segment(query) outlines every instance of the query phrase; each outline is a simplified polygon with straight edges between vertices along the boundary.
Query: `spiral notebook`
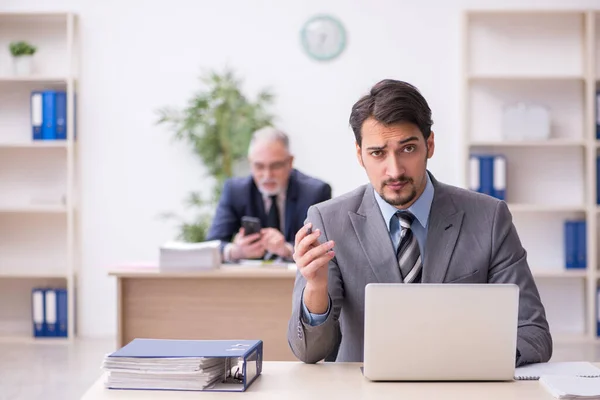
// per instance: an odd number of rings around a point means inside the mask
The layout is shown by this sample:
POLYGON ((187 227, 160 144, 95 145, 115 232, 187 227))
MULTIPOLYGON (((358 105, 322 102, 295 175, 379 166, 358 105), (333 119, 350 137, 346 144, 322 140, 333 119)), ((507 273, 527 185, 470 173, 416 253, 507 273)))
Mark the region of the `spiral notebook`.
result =
POLYGON ((599 368, 588 362, 550 362, 546 363, 539 363, 526 365, 515 369, 515 380, 539 380, 541 376, 546 376, 550 375, 555 376, 586 377, 600 377, 600 368, 599 368))

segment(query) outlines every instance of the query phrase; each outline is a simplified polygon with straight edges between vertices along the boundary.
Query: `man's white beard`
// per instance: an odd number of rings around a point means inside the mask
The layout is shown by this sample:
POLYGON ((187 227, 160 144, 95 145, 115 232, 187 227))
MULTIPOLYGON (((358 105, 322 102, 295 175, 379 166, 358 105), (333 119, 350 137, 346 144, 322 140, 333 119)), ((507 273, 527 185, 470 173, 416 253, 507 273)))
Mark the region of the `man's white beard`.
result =
POLYGON ((262 194, 268 196, 278 195, 281 191, 281 187, 279 184, 275 189, 269 190, 265 189, 262 185, 265 183, 270 183, 267 181, 263 182, 261 182, 259 183, 258 188, 261 193, 262 194))

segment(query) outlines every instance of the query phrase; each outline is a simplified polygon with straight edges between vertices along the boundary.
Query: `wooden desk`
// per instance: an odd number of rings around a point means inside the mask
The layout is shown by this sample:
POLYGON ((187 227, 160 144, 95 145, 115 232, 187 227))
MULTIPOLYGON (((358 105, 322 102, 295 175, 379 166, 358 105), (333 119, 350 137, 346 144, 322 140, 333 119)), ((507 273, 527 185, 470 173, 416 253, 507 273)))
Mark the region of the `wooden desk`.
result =
POLYGON ((310 365, 297 362, 264 362, 262 375, 244 393, 220 392, 133 391, 127 390, 110 390, 104 388, 104 377, 98 379, 81 400, 111 400, 162 399, 166 400, 201 399, 228 399, 295 400, 304 400, 330 398, 335 399, 392 399, 396 400, 423 399, 499 400, 510 399, 545 400, 555 399, 537 381, 485 382, 371 382, 364 378, 360 369, 361 363, 331 363, 310 365))
POLYGON ((213 271, 186 272, 161 272, 156 268, 145 267, 135 268, 125 267, 111 270, 109 274, 117 278, 117 344, 120 348, 135 338, 194 339, 259 339, 264 341, 264 359, 270 361, 296 361, 287 342, 287 326, 291 313, 293 288, 296 271, 285 267, 224 266, 213 271))

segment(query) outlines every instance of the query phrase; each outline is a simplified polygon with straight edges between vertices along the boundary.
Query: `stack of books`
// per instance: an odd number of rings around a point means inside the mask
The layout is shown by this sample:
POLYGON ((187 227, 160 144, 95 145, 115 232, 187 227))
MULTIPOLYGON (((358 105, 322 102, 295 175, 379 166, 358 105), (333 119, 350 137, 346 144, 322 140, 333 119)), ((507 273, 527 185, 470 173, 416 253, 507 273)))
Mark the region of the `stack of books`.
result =
POLYGON ((187 270, 210 269, 217 268, 221 265, 220 246, 220 240, 210 241, 197 243, 177 242, 169 242, 160 247, 159 268, 163 270, 187 270))
POLYGON ((164 390, 199 391, 209 390, 222 391, 244 391, 260 374, 262 366, 262 340, 243 340, 239 341, 223 340, 189 340, 135 339, 124 347, 105 357, 102 367, 107 373, 105 386, 110 389, 164 390))

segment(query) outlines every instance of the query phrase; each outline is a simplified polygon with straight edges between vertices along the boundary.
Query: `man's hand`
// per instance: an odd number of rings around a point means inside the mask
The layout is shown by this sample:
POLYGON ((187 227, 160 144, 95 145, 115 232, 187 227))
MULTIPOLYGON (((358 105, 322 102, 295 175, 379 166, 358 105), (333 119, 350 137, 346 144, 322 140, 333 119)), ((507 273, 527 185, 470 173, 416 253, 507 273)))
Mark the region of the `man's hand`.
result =
POLYGON ((245 259, 260 258, 264 256, 265 248, 262 242, 260 233, 256 233, 246 236, 243 228, 241 227, 233 242, 233 247, 230 254, 234 260, 245 259))
POLYGON ((317 240, 321 233, 318 229, 308 235, 308 229, 312 228, 312 224, 309 223, 298 231, 295 238, 295 252, 293 257, 299 271, 306 280, 306 284, 303 297, 304 303, 311 313, 321 314, 326 312, 329 304, 328 289, 328 263, 335 255, 333 250, 334 242, 330 241, 320 244, 317 240))
POLYGON ((283 258, 288 258, 292 256, 292 252, 286 243, 284 235, 278 230, 274 228, 264 228, 261 230, 262 238, 262 242, 265 249, 271 253, 275 254, 283 258))

